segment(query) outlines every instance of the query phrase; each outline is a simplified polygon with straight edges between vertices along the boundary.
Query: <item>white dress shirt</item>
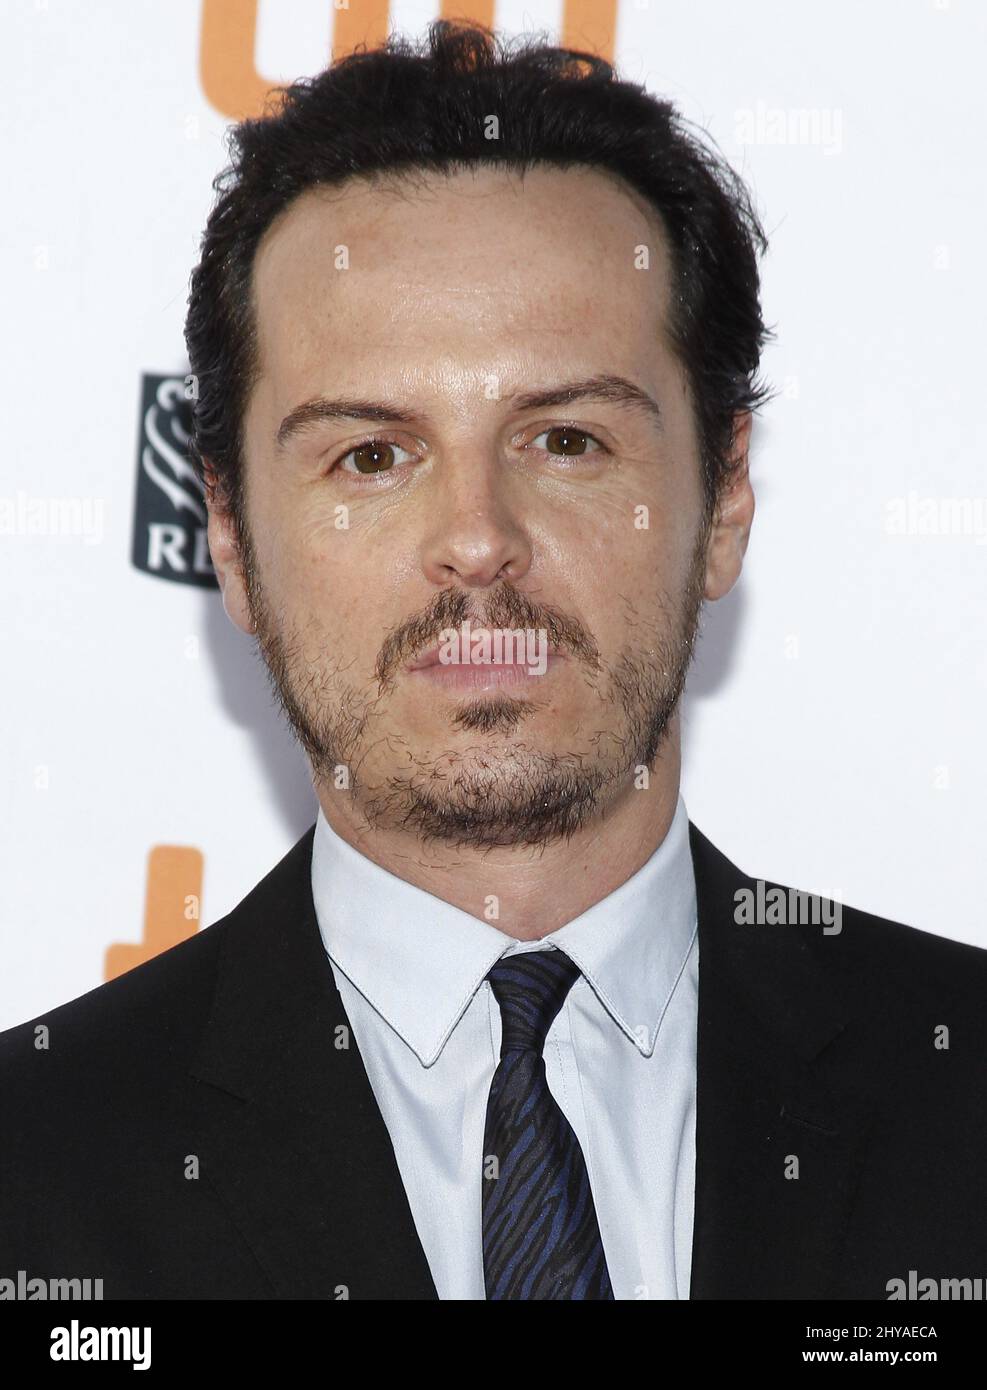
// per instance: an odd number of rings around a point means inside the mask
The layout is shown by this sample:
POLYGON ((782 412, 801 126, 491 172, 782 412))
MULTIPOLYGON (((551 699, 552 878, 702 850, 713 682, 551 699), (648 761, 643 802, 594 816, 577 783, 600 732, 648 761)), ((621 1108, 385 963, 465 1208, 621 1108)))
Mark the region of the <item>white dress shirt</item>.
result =
POLYGON ((337 835, 319 810, 313 845, 312 889, 320 932, 355 1040, 389 1134, 417 1229, 440 1300, 484 1300, 481 1215, 482 1156, 487 1099, 499 1056, 501 1029, 499 1004, 484 976, 501 956, 534 949, 562 948, 582 971, 547 1036, 545 1056, 548 1087, 572 1126, 585 1158, 615 1300, 689 1298, 694 1206, 698 947, 695 884, 685 805, 680 795, 669 833, 648 861, 614 892, 540 941, 522 942, 379 867, 337 835))

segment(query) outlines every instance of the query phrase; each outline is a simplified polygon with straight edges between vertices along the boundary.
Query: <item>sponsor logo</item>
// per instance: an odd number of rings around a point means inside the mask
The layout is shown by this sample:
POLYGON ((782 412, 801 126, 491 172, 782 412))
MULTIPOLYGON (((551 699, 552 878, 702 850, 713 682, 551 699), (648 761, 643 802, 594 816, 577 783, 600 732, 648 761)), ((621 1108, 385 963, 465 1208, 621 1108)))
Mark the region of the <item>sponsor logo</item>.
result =
POLYGON ((194 378, 143 374, 132 560, 135 568, 161 579, 204 587, 218 587, 209 552, 207 537, 207 515, 204 490, 190 459, 191 404, 195 389, 194 378))

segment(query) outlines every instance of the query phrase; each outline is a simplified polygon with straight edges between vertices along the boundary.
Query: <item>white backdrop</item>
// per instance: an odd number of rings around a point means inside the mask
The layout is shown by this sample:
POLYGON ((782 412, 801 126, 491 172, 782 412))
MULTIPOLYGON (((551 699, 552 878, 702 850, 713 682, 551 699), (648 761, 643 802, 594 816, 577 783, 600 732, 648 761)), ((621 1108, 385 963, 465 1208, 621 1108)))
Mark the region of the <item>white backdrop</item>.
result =
MULTIPOLYGON (((686 706, 684 794, 691 817, 742 868, 939 934, 987 946, 984 710, 987 693, 987 487, 984 414, 986 7, 977 0, 834 0, 821 4, 620 0, 613 55, 623 74, 676 101, 750 181, 772 245, 763 267, 765 316, 779 331, 764 368, 783 392, 756 423, 752 473, 759 503, 745 573, 731 596, 708 609, 686 706)), ((0 487, 3 683, 3 888, 0 1029, 95 987, 107 976, 107 949, 143 938, 149 854, 156 846, 186 846, 203 857, 199 927, 227 913, 315 818, 306 762, 277 718, 254 647, 225 618, 217 590, 157 578, 132 565, 143 375, 182 375, 186 289, 229 121, 202 88, 203 0, 22 0, 3 8, 2 388, 4 444, 0 487)), ((329 0, 261 1, 253 46, 256 68, 272 84, 322 67, 333 21, 329 0)), ((562 35, 562 3, 499 3, 497 27, 562 35)), ((438 7, 399 0, 390 7, 391 27, 418 34, 438 7)))

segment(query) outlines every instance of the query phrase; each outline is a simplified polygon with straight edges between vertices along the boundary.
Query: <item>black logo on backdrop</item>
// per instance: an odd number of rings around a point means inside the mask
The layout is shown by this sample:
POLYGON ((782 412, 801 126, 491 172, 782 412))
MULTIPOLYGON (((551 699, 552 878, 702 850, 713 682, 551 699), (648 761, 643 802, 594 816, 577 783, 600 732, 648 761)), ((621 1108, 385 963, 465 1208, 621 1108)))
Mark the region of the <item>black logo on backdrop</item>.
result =
POLYGON ((163 579, 207 587, 218 587, 207 544, 207 515, 203 488, 193 468, 188 448, 191 428, 191 403, 194 393, 194 379, 145 373, 143 377, 132 563, 137 569, 163 579))

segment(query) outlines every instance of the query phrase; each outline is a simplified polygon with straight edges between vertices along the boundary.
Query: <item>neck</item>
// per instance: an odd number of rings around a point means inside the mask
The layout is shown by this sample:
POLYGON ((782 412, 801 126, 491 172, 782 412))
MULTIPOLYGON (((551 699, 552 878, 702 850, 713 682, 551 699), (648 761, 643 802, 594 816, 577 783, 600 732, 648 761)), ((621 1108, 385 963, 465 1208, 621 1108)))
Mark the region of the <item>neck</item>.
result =
POLYGON ((320 806, 331 828, 353 848, 391 873, 520 940, 537 940, 566 924, 617 889, 645 864, 667 835, 677 804, 681 769, 679 720, 676 712, 650 775, 647 789, 637 789, 632 779, 615 801, 571 837, 545 845, 483 849, 444 847, 433 842, 426 845, 402 830, 368 827, 355 803, 338 792, 316 785, 320 806))

